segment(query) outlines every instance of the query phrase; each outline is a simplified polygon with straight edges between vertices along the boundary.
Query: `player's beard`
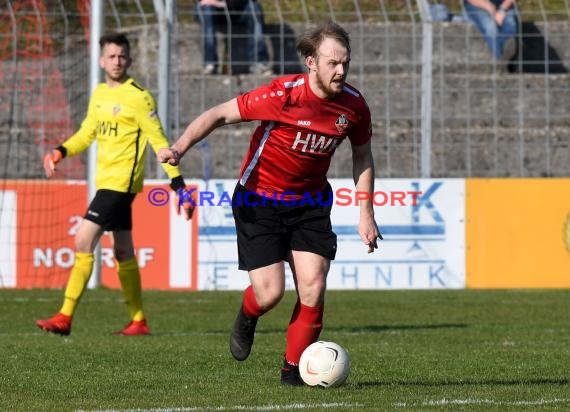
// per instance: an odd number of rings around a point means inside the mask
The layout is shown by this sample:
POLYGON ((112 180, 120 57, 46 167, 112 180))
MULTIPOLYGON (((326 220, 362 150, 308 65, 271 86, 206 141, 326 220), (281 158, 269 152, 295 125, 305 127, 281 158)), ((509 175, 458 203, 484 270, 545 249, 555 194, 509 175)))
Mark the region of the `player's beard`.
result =
POLYGON ((316 83, 318 88, 323 91, 327 98, 333 98, 337 95, 341 93, 345 83, 344 78, 340 81, 334 83, 332 79, 325 83, 322 76, 316 70, 316 83))
POLYGON ((121 69, 111 71, 107 71, 106 76, 111 80, 115 82, 123 82, 126 78, 126 69, 120 68, 121 69))

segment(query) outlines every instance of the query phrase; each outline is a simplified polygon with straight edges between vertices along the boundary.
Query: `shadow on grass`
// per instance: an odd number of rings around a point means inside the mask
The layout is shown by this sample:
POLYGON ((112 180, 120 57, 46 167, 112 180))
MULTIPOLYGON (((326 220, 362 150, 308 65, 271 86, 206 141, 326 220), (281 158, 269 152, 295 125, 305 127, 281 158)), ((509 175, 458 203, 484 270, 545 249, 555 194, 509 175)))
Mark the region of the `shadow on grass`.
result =
POLYGON ((537 378, 533 379, 468 379, 457 381, 452 380, 436 381, 404 380, 396 380, 351 382, 350 385, 356 389, 365 389, 370 387, 391 386, 405 386, 428 387, 468 386, 492 385, 497 386, 517 386, 540 385, 566 385, 570 384, 570 379, 564 378, 537 378))
POLYGON ((467 328, 468 324, 431 324, 429 325, 373 325, 358 327, 331 327, 325 326, 327 331, 334 331, 354 333, 380 333, 388 331, 409 330, 427 330, 448 329, 467 328))
MULTIPOLYGON (((325 325, 326 332, 337 332, 357 334, 360 333, 381 333, 391 331, 404 331, 409 330, 413 331, 418 330, 458 329, 467 328, 468 324, 432 324, 430 325, 372 325, 357 327, 335 326, 331 326, 325 325)), ((284 329, 268 328, 263 328, 263 326, 259 326, 256 330, 256 334, 267 334, 282 333, 284 329)))

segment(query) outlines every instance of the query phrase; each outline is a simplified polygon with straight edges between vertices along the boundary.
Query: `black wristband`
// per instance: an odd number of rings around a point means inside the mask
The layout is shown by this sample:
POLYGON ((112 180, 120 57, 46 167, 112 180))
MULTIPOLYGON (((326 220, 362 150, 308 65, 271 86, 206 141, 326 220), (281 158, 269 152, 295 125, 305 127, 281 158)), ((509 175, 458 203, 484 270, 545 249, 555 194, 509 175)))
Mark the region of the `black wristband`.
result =
POLYGON ((67 154, 67 150, 63 145, 59 145, 55 150, 57 150, 61 152, 62 156, 62 158, 65 158, 67 154))
POLYGON ((186 187, 183 177, 180 175, 171 179, 171 181, 170 186, 173 191, 178 191, 178 189, 186 187))

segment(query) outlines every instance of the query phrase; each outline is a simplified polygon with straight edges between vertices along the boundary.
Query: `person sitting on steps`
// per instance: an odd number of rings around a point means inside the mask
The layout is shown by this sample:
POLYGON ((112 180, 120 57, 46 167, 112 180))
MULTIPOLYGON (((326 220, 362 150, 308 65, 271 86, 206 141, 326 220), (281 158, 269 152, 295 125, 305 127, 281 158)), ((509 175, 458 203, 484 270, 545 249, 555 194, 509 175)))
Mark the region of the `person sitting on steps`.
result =
POLYGON ((199 0, 196 4, 196 16, 201 26, 203 55, 203 74, 207 75, 219 73, 219 60, 217 50, 216 28, 228 25, 228 15, 231 20, 231 24, 244 27, 248 34, 247 40, 248 44, 247 50, 250 73, 268 76, 273 74, 269 61, 269 55, 263 32, 264 24, 264 18, 261 4, 255 0, 199 0))
POLYGON ((468 17, 482 34, 491 52, 496 59, 507 63, 515 57, 517 50, 518 19, 514 0, 463 0, 466 13, 468 17))

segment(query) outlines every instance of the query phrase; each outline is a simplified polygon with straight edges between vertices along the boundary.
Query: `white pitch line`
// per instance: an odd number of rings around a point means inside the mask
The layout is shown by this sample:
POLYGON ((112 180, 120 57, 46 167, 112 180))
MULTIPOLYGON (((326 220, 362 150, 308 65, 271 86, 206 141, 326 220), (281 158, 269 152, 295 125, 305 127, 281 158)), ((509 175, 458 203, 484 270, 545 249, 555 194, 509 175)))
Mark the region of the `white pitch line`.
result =
POLYGON ((450 399, 434 400, 410 403, 408 402, 399 402, 393 405, 397 407, 436 406, 459 405, 481 405, 504 406, 538 406, 551 404, 570 403, 570 399, 563 399, 555 398, 553 399, 525 400, 517 401, 498 401, 490 399, 450 399))
MULTIPOLYGON (((222 411, 270 411, 277 411, 300 410, 312 408, 327 409, 339 409, 344 410, 347 408, 359 408, 364 406, 363 404, 337 403, 327 403, 315 404, 295 403, 297 404, 279 405, 267 405, 249 406, 245 405, 206 407, 182 407, 164 408, 142 409, 110 409, 90 411, 89 412, 199 412, 222 411)), ((76 410, 76 412, 87 412, 86 410, 76 410)))

